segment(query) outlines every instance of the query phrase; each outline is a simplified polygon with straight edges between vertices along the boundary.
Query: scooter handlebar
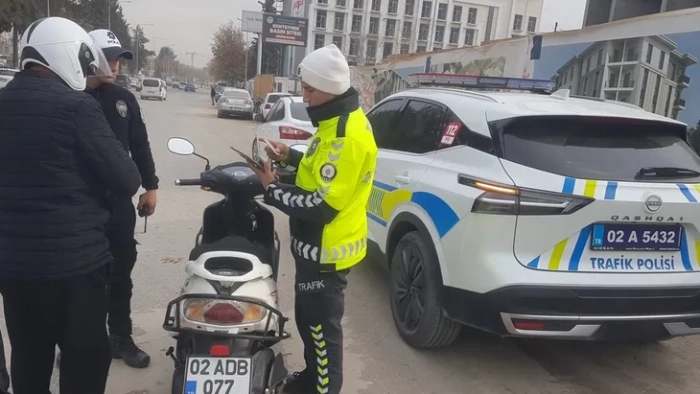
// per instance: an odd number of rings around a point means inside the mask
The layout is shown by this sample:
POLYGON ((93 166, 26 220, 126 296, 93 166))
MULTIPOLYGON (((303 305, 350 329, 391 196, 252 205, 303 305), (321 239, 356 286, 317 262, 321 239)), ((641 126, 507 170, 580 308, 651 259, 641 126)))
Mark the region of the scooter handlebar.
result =
POLYGON ((175 181, 175 185, 178 186, 201 186, 202 184, 202 180, 200 179, 176 179, 175 181))

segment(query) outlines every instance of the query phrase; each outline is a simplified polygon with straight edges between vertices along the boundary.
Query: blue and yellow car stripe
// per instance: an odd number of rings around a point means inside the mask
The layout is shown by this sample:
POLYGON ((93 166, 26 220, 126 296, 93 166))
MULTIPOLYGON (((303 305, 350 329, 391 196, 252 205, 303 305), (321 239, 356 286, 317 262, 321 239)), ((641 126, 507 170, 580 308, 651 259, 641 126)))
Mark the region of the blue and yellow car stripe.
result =
POLYGON ((459 218, 456 212, 440 197, 432 193, 418 191, 414 192, 410 190, 399 188, 374 180, 373 186, 367 207, 367 214, 368 218, 383 226, 387 226, 387 222, 396 207, 404 203, 409 203, 414 204, 424 210, 433 223, 438 233, 441 238, 445 235, 459 222, 459 218))
POLYGON ((608 200, 615 200, 619 182, 613 181, 582 180, 576 178, 566 177, 563 184, 562 191, 563 194, 575 194, 576 187, 578 182, 583 182, 583 192, 580 194, 586 197, 595 198, 598 190, 600 186, 604 185, 604 191, 600 197, 601 199, 608 200))

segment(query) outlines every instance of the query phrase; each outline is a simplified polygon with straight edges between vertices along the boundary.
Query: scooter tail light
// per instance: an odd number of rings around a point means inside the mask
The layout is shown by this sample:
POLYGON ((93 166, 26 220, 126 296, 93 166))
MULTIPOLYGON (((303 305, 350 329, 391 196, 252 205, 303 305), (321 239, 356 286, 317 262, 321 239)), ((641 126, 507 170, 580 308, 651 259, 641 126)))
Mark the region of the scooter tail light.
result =
POLYGON ((192 321, 217 325, 233 325, 255 323, 263 320, 267 315, 268 311, 264 308, 256 304, 238 301, 211 299, 192 299, 185 302, 184 308, 184 317, 192 321))
POLYGON ((224 345, 212 345, 210 349, 210 356, 215 357, 226 357, 230 356, 230 352, 228 346, 224 345))
POLYGON ((237 324, 242 323, 245 317, 244 313, 238 308, 236 306, 229 303, 217 303, 210 306, 203 314, 205 322, 215 324, 237 324))
POLYGON ((298 128, 287 126, 280 126, 279 129, 280 139, 299 140, 306 140, 312 137, 312 134, 304 130, 298 128))

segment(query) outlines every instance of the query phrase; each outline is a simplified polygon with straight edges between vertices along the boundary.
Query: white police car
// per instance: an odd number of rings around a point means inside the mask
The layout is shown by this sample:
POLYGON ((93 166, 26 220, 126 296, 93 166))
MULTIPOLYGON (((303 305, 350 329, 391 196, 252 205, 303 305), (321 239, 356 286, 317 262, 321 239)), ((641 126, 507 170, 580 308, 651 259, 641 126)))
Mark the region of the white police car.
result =
MULTIPOLYGON (((700 159, 686 143, 686 125, 621 102, 571 97, 567 89, 550 94, 481 92, 438 87, 421 87, 394 94, 373 107, 368 113, 380 151, 372 193, 367 207, 371 246, 377 246, 391 266, 391 305, 398 332, 409 345, 420 348, 446 346, 453 342, 464 324, 502 335, 575 339, 621 339, 647 342, 700 332, 700 159)), ((411 76, 419 83, 511 88, 538 90, 550 82, 419 74, 411 76)))

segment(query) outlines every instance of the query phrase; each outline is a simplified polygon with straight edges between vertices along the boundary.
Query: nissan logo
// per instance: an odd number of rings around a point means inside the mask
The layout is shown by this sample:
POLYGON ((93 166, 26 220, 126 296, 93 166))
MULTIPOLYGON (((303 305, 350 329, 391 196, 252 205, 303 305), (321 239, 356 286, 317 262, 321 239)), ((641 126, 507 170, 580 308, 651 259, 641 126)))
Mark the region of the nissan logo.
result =
POLYGON ((651 213, 654 213, 660 210, 663 204, 663 203, 660 197, 656 195, 651 195, 645 200, 644 204, 647 211, 651 213))

